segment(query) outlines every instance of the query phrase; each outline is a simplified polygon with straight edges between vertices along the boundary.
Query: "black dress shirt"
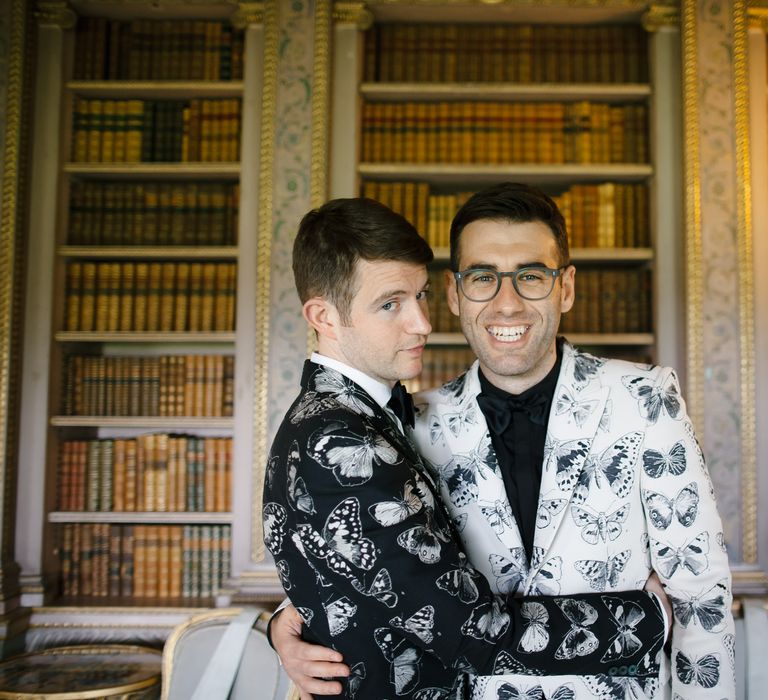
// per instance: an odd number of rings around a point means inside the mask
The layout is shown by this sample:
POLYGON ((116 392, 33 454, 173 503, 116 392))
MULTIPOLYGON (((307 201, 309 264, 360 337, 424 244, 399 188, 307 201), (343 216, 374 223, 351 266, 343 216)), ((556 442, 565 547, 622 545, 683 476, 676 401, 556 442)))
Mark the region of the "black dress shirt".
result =
POLYGON ((547 426, 552 401, 554 396, 562 358, 561 348, 558 344, 556 362, 551 370, 543 380, 519 395, 513 395, 495 386, 479 371, 481 392, 478 396, 478 403, 487 421, 491 438, 514 517, 517 523, 529 562, 532 554, 547 426))

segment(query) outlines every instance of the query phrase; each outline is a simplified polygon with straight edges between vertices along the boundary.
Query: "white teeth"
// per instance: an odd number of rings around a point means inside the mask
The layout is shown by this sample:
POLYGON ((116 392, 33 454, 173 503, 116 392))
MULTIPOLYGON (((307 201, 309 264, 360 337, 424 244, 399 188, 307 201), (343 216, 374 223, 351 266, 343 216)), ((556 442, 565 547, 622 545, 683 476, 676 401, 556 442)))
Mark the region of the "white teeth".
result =
POLYGON ((498 327, 494 326, 487 329, 496 339, 506 342, 513 342, 519 340, 525 333, 528 327, 524 326, 510 327, 502 326, 498 327))

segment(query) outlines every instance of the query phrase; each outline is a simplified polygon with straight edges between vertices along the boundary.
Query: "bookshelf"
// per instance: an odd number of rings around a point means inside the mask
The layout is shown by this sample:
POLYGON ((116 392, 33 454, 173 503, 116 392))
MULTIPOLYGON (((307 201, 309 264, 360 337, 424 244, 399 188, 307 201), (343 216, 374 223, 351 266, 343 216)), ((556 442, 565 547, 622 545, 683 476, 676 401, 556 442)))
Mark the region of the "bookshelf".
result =
MULTIPOLYGON (((332 179, 338 197, 356 192, 379 200, 404 214, 421 230, 434 249, 433 288, 441 299, 444 284, 440 270, 448 265, 448 230, 453 213, 473 191, 504 179, 534 183, 555 197, 567 220, 581 298, 564 320, 562 330, 572 342, 595 351, 644 360, 659 360, 658 329, 665 319, 657 317, 654 301, 659 292, 655 269, 659 221, 652 219, 657 178, 655 144, 652 140, 656 104, 650 58, 654 41, 640 26, 640 15, 620 18, 588 9, 568 8, 572 19, 553 22, 542 10, 505 8, 503 13, 477 7, 470 13, 454 7, 439 23, 411 8, 372 3, 373 25, 364 32, 357 62, 336 63, 336 78, 357 76, 357 135, 332 154, 332 179), (355 177, 345 179, 339 173, 343 167, 354 168, 355 177)), ((457 356, 457 366, 466 364, 464 340, 457 323, 437 302, 431 312, 434 331, 429 341, 435 355, 457 356)), ((430 385, 424 376, 411 387, 430 385)), ((333 132, 339 138, 349 121, 333 132)), ((434 373, 427 359, 425 373, 434 373)))
POLYGON ((262 77, 255 72, 261 43, 258 13, 240 13, 245 26, 237 29, 229 20, 239 6, 225 2, 154 6, 81 0, 39 27, 40 79, 35 137, 47 137, 44 160, 36 164, 32 208, 44 213, 30 243, 41 278, 30 280, 28 304, 35 309, 30 367, 45 367, 37 379, 26 379, 25 391, 34 412, 23 422, 26 467, 18 485, 30 509, 19 514, 23 606, 34 606, 31 645, 122 638, 158 644, 173 626, 200 608, 213 606, 250 559, 247 551, 235 551, 234 539, 249 536, 251 512, 236 500, 237 486, 251 482, 252 396, 233 387, 252 385, 254 319, 235 300, 255 297, 256 235, 250 225, 257 198, 256 162, 240 160, 258 141, 257 101, 262 77), (189 36, 212 29, 222 41, 210 43, 205 74, 190 69, 189 36), (176 57, 157 55, 140 69, 125 71, 144 51, 170 46, 176 57), (87 73, 101 53, 107 57, 99 73, 87 73))
POLYGON ((219 18, 145 19, 83 13, 74 29, 71 78, 64 84, 63 173, 55 278, 63 281, 63 309, 57 307, 52 361, 62 369, 54 376, 52 396, 60 398, 50 418, 56 499, 47 517, 55 574, 52 597, 95 603, 106 597, 129 605, 142 597, 208 605, 230 575, 235 318, 238 260, 243 33, 219 18))

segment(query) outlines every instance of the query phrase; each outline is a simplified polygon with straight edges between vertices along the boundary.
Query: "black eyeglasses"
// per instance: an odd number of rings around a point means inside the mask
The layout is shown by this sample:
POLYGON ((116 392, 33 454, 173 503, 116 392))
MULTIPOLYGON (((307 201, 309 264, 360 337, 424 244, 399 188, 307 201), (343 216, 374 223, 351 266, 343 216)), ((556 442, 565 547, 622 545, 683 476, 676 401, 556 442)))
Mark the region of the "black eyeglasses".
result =
POLYGON ((555 279, 562 274, 565 267, 554 269, 543 267, 525 267, 514 271, 502 272, 490 269, 475 268, 453 273, 459 287, 466 298, 471 301, 478 302, 484 302, 492 300, 499 292, 504 277, 510 277, 517 294, 525 300, 540 300, 548 297, 554 287, 555 279))

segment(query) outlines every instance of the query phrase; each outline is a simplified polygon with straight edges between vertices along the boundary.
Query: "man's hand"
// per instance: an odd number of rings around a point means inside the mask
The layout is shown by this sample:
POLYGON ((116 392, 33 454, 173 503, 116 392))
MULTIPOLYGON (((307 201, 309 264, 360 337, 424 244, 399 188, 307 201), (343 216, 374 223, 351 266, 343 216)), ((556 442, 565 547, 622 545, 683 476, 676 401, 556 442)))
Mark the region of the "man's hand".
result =
POLYGON ((658 576, 655 571, 652 571, 645 585, 645 590, 652 592, 658 595, 666 613, 668 626, 667 625, 666 635, 668 639, 673 621, 673 611, 670 602, 658 576))
POLYGON ((280 658, 286 673, 299 690, 301 700, 312 700, 311 695, 339 695, 342 691, 342 684, 337 681, 326 681, 321 678, 344 677, 349 676, 349 667, 342 662, 343 658, 341 654, 329 648, 305 642, 300 638, 302 621, 294 606, 288 605, 272 620, 270 628, 271 641, 280 658))

